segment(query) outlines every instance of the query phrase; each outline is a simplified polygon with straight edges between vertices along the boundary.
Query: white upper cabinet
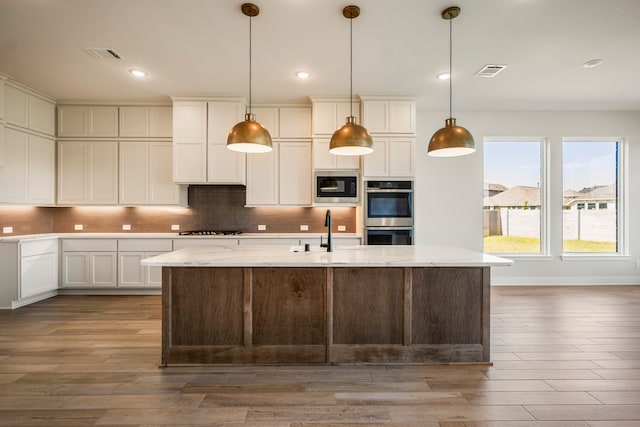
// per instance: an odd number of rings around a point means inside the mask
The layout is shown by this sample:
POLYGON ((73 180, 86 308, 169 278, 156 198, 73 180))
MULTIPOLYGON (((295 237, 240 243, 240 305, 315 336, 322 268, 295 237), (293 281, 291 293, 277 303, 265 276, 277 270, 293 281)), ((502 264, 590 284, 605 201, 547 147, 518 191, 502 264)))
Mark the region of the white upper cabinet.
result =
POLYGON ((81 141, 59 141, 58 146, 58 204, 88 204, 107 205, 118 204, 118 143, 114 141, 85 142, 81 141))
POLYGON ((5 102, 5 82, 1 75, 0 78, 0 121, 4 120, 5 116, 5 108, 4 106, 5 102))
POLYGON ((119 106, 119 137, 139 137, 168 138, 172 137, 172 106, 119 106))
POLYGON ((5 145, 4 153, 5 157, 5 166, 0 169, 0 203, 19 204, 50 205, 55 204, 55 144, 54 140, 7 127, 4 131, 5 145))
POLYGON ((240 101, 207 102, 207 124, 208 128, 207 135, 207 183, 234 184, 246 184, 246 154, 230 150, 226 146, 227 138, 230 131, 236 123, 244 120, 245 104, 240 101))
POLYGON ((252 107, 252 113, 256 116, 256 121, 260 123, 263 127, 267 129, 272 138, 278 138, 280 133, 279 127, 280 113, 278 107, 265 107, 259 106, 257 107, 252 107))
POLYGON ((397 98, 386 99, 377 97, 366 97, 362 97, 363 107, 363 121, 362 125, 371 133, 386 134, 416 134, 416 106, 415 101, 411 99, 397 98))
POLYGON ((55 133, 55 104, 48 100, 38 96, 33 95, 25 91, 11 85, 7 85, 4 89, 4 104, 5 118, 8 123, 38 132, 53 136, 55 133))
POLYGON ((414 164, 415 138, 409 137, 395 137, 373 136, 374 148, 374 152, 364 156, 364 178, 371 178, 394 177, 411 178, 414 176, 414 164))
POLYGON ((360 156, 341 156, 335 155, 329 152, 330 138, 313 138, 313 169, 318 170, 358 170, 360 167, 360 156))
POLYGON ((344 100, 317 98, 312 98, 312 131, 313 135, 332 135, 338 129, 346 123, 346 118, 352 114, 356 118, 356 123, 360 124, 360 104, 357 102, 351 103, 348 99, 344 100))
POLYGON ((279 107, 279 132, 278 137, 282 139, 290 139, 311 138, 311 126, 312 120, 310 107, 279 107))
POLYGON ((189 101, 177 101, 173 105, 173 181, 177 183, 205 183, 207 179, 207 102, 189 101))
POLYGON ((311 144, 307 142, 279 142, 279 205, 298 205, 307 206, 311 205, 312 199, 311 147, 311 144))
POLYGON ((263 205, 278 205, 278 192, 279 188, 278 183, 279 178, 278 161, 279 144, 274 142, 272 151, 267 153, 247 154, 247 176, 246 199, 246 204, 250 206, 263 205))
POLYGON ((171 167, 171 156, 172 150, 170 142, 141 141, 122 141, 119 145, 119 183, 120 187, 119 196, 119 204, 136 205, 165 204, 170 205, 178 203, 178 186, 172 182, 171 167))
POLYGON ((91 106, 69 105, 58 106, 58 137, 117 137, 119 132, 118 125, 118 106, 91 106))

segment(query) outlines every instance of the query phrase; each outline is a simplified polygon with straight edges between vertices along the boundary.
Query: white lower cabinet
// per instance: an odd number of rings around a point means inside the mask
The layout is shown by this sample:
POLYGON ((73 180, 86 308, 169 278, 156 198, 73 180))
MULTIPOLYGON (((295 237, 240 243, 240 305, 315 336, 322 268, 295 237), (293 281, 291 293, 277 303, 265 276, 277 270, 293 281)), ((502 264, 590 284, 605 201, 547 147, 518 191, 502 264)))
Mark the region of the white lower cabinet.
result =
POLYGON ((58 287, 58 238, 47 238, 18 242, 10 242, 0 243, 0 281, 0 309, 10 309, 19 307, 54 295, 58 287))
POLYGON ((162 281, 162 274, 161 267, 155 267, 143 266, 139 263, 144 259, 171 251, 173 247, 171 239, 122 239, 118 241, 118 287, 122 288, 131 287, 139 288, 142 287, 161 287, 162 281))
POLYGON ((72 287, 93 288, 111 288, 117 286, 117 240, 113 239, 64 239, 62 245, 62 287, 68 288, 72 287))
POLYGON ((243 238, 239 240, 239 245, 242 246, 268 245, 275 245, 292 246, 301 244, 299 238, 243 238))

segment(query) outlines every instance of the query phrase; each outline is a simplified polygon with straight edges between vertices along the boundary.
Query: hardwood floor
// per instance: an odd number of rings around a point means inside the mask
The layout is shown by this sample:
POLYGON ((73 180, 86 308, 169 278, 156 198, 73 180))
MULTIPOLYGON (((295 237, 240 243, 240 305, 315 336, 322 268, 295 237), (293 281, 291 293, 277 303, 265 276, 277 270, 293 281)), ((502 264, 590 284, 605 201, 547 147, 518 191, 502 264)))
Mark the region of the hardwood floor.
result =
POLYGON ((54 298, 13 311, 0 311, 0 426, 129 426, 176 425, 300 427, 376 426, 429 427, 614 427, 640 426, 640 287, 492 287, 491 365, 336 366, 328 367, 174 367, 160 370, 160 296, 67 296, 54 298))

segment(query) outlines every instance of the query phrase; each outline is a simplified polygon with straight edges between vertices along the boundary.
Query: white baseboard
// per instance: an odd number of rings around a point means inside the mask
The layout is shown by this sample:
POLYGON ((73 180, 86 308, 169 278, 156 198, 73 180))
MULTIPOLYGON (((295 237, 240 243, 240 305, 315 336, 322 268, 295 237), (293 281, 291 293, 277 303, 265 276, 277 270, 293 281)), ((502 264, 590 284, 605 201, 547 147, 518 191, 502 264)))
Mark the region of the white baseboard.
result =
POLYGON ((494 286, 587 286, 591 285, 595 286, 612 285, 640 285, 640 276, 622 276, 616 277, 600 276, 573 276, 569 277, 563 276, 517 276, 512 277, 504 276, 498 277, 491 277, 491 285, 494 286))

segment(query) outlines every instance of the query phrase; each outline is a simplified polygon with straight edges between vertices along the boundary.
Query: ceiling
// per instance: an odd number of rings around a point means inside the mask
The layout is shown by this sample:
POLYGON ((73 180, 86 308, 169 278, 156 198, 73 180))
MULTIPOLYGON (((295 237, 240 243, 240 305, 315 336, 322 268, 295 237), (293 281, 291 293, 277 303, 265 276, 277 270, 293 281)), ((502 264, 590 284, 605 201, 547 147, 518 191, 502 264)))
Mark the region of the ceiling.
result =
MULTIPOLYGON (((360 0, 361 16, 353 21, 353 93, 365 95, 409 95, 417 97, 419 109, 447 109, 449 84, 434 77, 448 69, 449 23, 440 17, 442 9, 458 4, 463 11, 453 22, 453 109, 494 110, 640 110, 640 0, 360 0), (493 78, 474 77, 485 64, 505 64, 509 67, 493 78), (582 68, 584 62, 600 58, 604 61, 598 68, 582 68)), ((153 102, 170 100, 169 96, 248 95, 249 69, 249 18, 240 13, 240 0, 0 0, 0 72, 61 101, 153 102), (123 60, 96 60, 83 50, 87 47, 110 47, 124 56, 123 60), (137 66, 150 74, 144 79, 135 79, 127 71, 137 66)), ((349 21, 341 15, 349 0, 256 0, 261 14, 253 19, 253 104, 308 103, 308 96, 349 96, 349 21), (311 78, 301 82, 293 74, 300 69, 312 72, 311 78)))

